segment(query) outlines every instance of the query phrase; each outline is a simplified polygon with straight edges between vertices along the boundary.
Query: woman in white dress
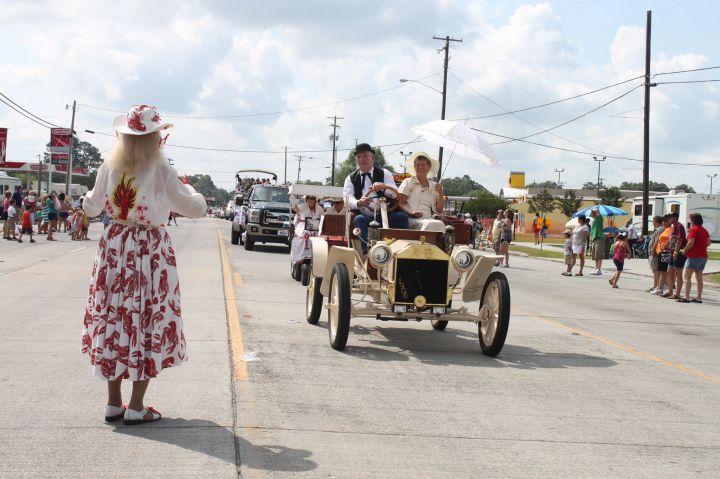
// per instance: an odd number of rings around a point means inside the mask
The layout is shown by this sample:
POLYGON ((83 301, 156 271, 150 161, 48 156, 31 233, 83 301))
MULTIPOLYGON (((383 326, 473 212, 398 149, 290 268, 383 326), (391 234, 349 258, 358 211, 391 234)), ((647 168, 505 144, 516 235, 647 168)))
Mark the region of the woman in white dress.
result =
POLYGON ((291 242, 291 262, 296 263, 303 261, 312 257, 310 237, 317 235, 317 231, 310 231, 306 229, 307 220, 310 219, 318 220, 325 212, 323 208, 319 205, 316 197, 311 195, 306 195, 304 203, 299 205, 294 204, 293 209, 296 213, 295 228, 295 232, 291 242))
POLYGON ((129 425, 155 421, 161 418, 160 412, 144 405, 144 396, 150 381, 164 369, 177 366, 187 359, 181 312, 179 283, 174 250, 164 225, 171 210, 188 217, 203 217, 207 207, 203 196, 179 179, 178 174, 162 153, 160 132, 173 125, 163 122, 154 106, 136 105, 125 115, 116 116, 113 123, 119 142, 108 160, 100 166, 93 190, 87 193, 82 204, 83 210, 92 218, 104 211, 113 221, 99 240, 86 306, 81 350, 89 356, 95 375, 106 380, 108 385, 108 398, 105 414, 106 422, 121 419, 129 425), (132 396, 128 405, 122 405, 121 384, 123 378, 133 382, 132 396))
POLYGON ((585 263, 585 256, 586 248, 589 232, 589 228, 587 225, 587 218, 583 215, 578 215, 578 226, 573 229, 572 236, 572 253, 570 270, 574 269, 578 256, 580 260, 580 265, 579 272, 574 276, 583 276, 583 271, 585 263))
POLYGON ((409 228, 418 230, 443 232, 445 228, 443 221, 433 219, 433 215, 442 214, 444 205, 443 189, 441 184, 433 181, 427 177, 437 175, 438 162, 423 152, 418 152, 406 161, 406 169, 412 176, 403 180, 398 190, 399 196, 399 207, 409 215, 409 228))

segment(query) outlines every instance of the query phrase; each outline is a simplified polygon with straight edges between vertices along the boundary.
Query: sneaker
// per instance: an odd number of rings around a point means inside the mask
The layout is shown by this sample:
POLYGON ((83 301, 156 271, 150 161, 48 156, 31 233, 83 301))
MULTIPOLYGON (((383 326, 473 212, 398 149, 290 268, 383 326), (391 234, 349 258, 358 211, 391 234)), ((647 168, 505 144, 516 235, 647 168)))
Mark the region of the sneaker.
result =
POLYGON ((36 241, 34 239, 30 239, 30 243, 35 243, 36 241))
POLYGON ((602 274, 603 273, 599 270, 595 270, 589 274, 594 275, 596 275, 597 276, 602 274))
POLYGON ((655 295, 659 295, 659 296, 663 295, 663 290, 658 288, 657 288, 650 294, 655 295))
POLYGON ((21 243, 24 242, 20 239, 16 240, 19 242, 17 243, 21 243))

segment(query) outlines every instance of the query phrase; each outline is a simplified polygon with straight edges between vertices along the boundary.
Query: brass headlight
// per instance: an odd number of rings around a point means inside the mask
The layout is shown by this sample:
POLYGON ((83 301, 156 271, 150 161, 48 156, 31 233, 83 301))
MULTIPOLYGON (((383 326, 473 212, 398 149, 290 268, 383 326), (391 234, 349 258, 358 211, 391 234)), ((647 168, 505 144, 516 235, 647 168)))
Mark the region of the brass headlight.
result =
POLYGON ((470 250, 466 248, 461 247, 455 250, 451 257, 451 261, 454 268, 459 272, 464 272, 470 270, 474 263, 474 254, 470 250))
POLYGON ((425 307, 427 303, 425 296, 421 295, 419 295, 414 298, 414 304, 416 308, 420 309, 425 307))
POLYGON ((376 268, 380 268, 385 266, 391 261, 392 257, 392 253, 388 245, 382 242, 377 243, 370 249, 368 257, 370 263, 376 268))

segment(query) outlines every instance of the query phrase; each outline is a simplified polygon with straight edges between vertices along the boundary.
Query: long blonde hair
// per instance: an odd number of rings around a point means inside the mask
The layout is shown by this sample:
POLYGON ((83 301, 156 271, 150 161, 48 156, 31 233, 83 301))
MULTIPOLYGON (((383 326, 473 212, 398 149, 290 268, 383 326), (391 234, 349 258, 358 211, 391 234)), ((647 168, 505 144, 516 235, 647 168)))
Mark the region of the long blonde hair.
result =
POLYGON ((154 162, 161 162, 165 160, 160 147, 161 137, 159 131, 144 135, 134 135, 118 134, 118 143, 111 153, 107 162, 112 169, 132 172, 140 170, 149 166, 154 162))

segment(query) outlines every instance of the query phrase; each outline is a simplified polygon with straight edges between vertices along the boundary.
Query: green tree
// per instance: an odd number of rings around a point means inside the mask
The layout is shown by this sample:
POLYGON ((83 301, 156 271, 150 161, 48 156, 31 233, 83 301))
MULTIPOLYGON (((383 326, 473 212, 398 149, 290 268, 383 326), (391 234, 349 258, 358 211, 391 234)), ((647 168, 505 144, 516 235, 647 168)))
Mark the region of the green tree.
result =
MULTIPOLYGON (((345 178, 351 174, 357 167, 355 159, 354 151, 350 151, 346 159, 335 168, 335 184, 341 186, 343 185, 345 178)), ((374 165, 386 169, 393 173, 395 172, 392 166, 387 162, 381 149, 380 147, 374 148, 375 156, 374 165)), ((331 183, 331 177, 326 178, 325 184, 330 185, 331 183)))
POLYGON ((480 191, 488 191, 482 185, 476 182, 468 175, 464 175, 461 177, 447 178, 442 180, 444 194, 450 196, 475 196, 474 193, 480 191))
POLYGON ((552 181, 544 181, 539 183, 535 181, 526 186, 530 187, 551 188, 559 188, 558 184, 556 182, 552 181))
MULTIPOLYGON (((642 182, 622 182, 619 187, 620 190, 643 191, 643 186, 642 182)), ((649 191, 664 192, 669 191, 669 187, 664 183, 659 182, 649 181, 649 191)))
MULTIPOLYGON (((73 167, 87 168, 90 176, 83 176, 73 175, 73 183, 80 184, 92 188, 94 184, 97 170, 103 162, 103 159, 100 152, 95 146, 88 142, 79 140, 77 137, 73 137, 72 145, 73 147, 73 167)), ((44 163, 49 163, 50 159, 48 152, 44 153, 44 163)), ((60 178, 64 179, 66 175, 62 174, 58 174, 60 178)), ((47 143, 48 148, 51 143, 47 143)))
POLYGON ((577 211, 580 209, 582 202, 583 197, 577 197, 577 196, 574 190, 565 191, 563 198, 555 200, 555 205, 563 214, 569 218, 577 211))
POLYGON ((493 217, 499 209, 506 209, 510 202, 484 189, 482 190, 474 190, 473 199, 469 201, 465 204, 465 210, 472 214, 480 214, 484 216, 493 217))
POLYGON ((679 184, 672 189, 677 190, 683 191, 687 193, 696 193, 696 192, 693 187, 690 186, 686 184, 679 184))
POLYGON ((217 188, 215 194, 216 200, 216 204, 220 205, 227 204, 234 196, 231 192, 222 188, 217 188))
POLYGON ((307 180, 301 180, 299 183, 299 184, 314 185, 322 186, 324 183, 320 181, 305 179, 307 180))
POLYGON ((610 206, 621 207, 624 203, 620 189, 616 187, 610 187, 601 190, 599 195, 601 204, 609 205, 610 206))
POLYGON ((595 189, 597 189, 597 184, 593 182, 586 182, 582 185, 582 189, 590 190, 595 189))
POLYGON ((533 213, 537 213, 544 217, 546 213, 554 210, 555 206, 555 198, 544 188, 540 193, 536 195, 532 198, 528 199, 529 208, 529 212, 533 213))
POLYGON ((216 196, 217 190, 212 179, 209 175, 198 174, 186 176, 188 180, 195 190, 205 196, 216 196))

